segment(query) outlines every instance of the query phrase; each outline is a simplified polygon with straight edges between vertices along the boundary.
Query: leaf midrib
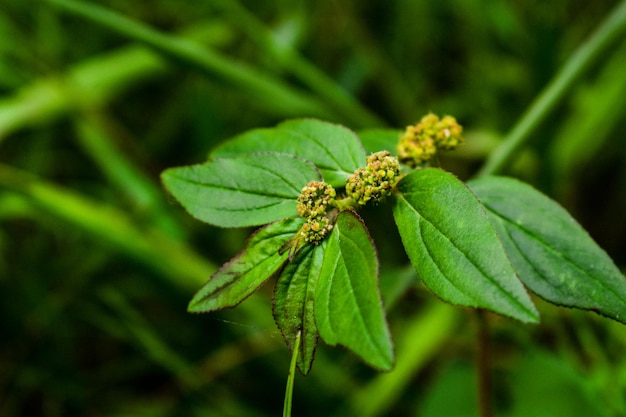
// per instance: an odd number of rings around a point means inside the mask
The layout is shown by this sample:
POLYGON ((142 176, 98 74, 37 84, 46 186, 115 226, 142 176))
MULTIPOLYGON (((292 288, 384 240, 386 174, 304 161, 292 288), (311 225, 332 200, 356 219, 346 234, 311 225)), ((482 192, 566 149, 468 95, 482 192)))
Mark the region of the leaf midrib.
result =
MULTIPOLYGON (((384 348, 377 343, 376 342, 370 330, 366 324, 363 318, 363 313, 364 309, 359 303, 359 297, 353 296, 354 301, 357 307, 359 313, 358 315, 358 319, 362 326, 366 330, 366 334, 371 347, 372 345, 381 357, 388 357, 385 353, 384 348)), ((338 239, 339 243, 340 253, 344 252, 341 248, 341 240, 343 236, 347 242, 355 248, 360 248, 356 241, 348 236, 340 233, 338 239)), ((346 271, 348 277, 351 276, 348 269, 343 256, 343 255, 340 258, 340 259, 346 271)), ((352 280, 348 279, 350 287, 351 292, 354 296, 354 288, 352 285, 352 280)), ((361 255, 361 258, 366 258, 363 253, 360 249, 358 253, 361 255)), ((367 262, 367 259, 364 261, 367 262)))
MULTIPOLYGON (((434 223, 427 218, 423 216, 403 197, 409 207, 421 218, 430 225, 466 259, 474 266, 479 273, 480 273, 502 293, 516 305, 520 307, 522 311, 525 311, 531 318, 536 316, 532 310, 527 309, 525 305, 521 304, 517 298, 511 296, 511 294, 502 287, 499 282, 496 281, 488 275, 463 251, 458 247, 456 243, 452 240, 438 228, 436 227, 434 223)), ((412 193, 403 193, 403 195, 417 194, 417 191, 412 193)), ((492 229, 497 239, 497 234, 490 224, 489 225, 492 229)), ((514 275, 517 280, 517 276, 513 270, 514 275)), ((448 280, 451 284, 457 288, 452 282, 448 280)))
POLYGON ((173 174, 172 178, 192 184, 198 186, 213 189, 217 189, 225 191, 234 192, 241 192, 247 194, 257 195, 285 200, 286 199, 295 199, 299 194, 299 190, 294 196, 293 194, 285 195, 270 193, 259 192, 259 190, 252 190, 243 188, 231 187, 212 183, 208 183, 190 179, 182 176, 174 176, 173 174))
MULTIPOLYGON (((592 278, 594 282, 598 283, 606 290, 623 303, 622 299, 618 293, 611 287, 607 287, 605 283, 597 279, 592 275, 588 274, 581 266, 561 252, 558 251, 553 248, 545 241, 541 239, 526 228, 523 227, 516 222, 489 206, 488 203, 483 203, 485 208, 499 218, 500 218, 506 223, 511 225, 532 240, 534 240, 549 251, 566 262, 571 265, 585 276, 592 278)), ((511 235, 511 239, 515 244, 518 249, 519 247, 511 235)), ((540 273, 537 274, 543 277, 545 276, 540 273)), ((523 252, 518 250, 519 252, 523 254, 523 252)), ((536 269, 533 265, 533 269, 536 270, 536 269)))

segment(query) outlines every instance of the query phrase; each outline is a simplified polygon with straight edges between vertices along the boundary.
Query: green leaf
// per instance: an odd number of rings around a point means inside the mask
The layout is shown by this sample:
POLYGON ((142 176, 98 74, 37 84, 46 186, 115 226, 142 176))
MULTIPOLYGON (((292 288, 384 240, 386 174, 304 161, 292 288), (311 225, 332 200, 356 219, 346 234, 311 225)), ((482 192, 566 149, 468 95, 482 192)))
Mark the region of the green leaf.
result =
POLYGON ((484 177, 467 183, 487 209, 491 220, 520 278, 529 289, 548 301, 559 305, 593 310, 626 324, 626 279, 606 253, 600 248, 580 225, 557 203, 530 186, 514 179, 501 177, 484 177))
POLYGON ((188 307, 189 312, 208 312, 236 306, 255 291, 273 275, 288 260, 288 251, 279 250, 291 239, 305 222, 300 217, 284 219, 271 224, 259 230, 251 237, 243 251, 213 274, 207 283, 195 294, 188 307))
POLYGON ((357 132, 363 146, 368 154, 386 150, 395 155, 397 154, 397 145, 402 134, 402 132, 396 129, 385 129, 375 128, 373 129, 366 129, 357 132))
POLYGON ((394 362, 392 341, 386 322, 378 284, 378 264, 376 252, 372 241, 363 223, 355 213, 344 211, 339 214, 334 229, 327 241, 315 294, 315 317, 319 332, 324 341, 331 345, 341 344, 361 356, 365 362, 379 369, 389 371, 392 367, 394 362))
POLYGON ((293 352, 298 334, 300 333, 300 349, 298 353, 297 366, 304 375, 308 374, 311 368, 319 335, 315 322, 314 309, 315 290, 320 271, 325 245, 316 246, 308 245, 300 250, 293 261, 287 264, 280 274, 275 287, 273 305, 273 315, 289 349, 293 352))
POLYGON ((168 169, 162 173, 162 179, 166 187, 193 217, 211 224, 224 227, 239 227, 261 225, 296 214, 297 199, 302 189, 309 181, 321 179, 319 173, 311 163, 291 155, 268 152, 243 155, 230 159, 217 158, 204 164, 168 169))
POLYGON ((211 157, 231 157, 258 151, 269 151, 293 154, 313 162, 320 170, 325 181, 336 187, 344 187, 347 177, 360 167, 365 166, 365 153, 357 136, 350 130, 342 126, 314 119, 297 119, 284 122, 273 128, 254 129, 225 142, 212 151, 211 157))
POLYGON ((420 278, 431 291, 445 301, 455 304, 486 309, 527 322, 538 322, 538 314, 522 284, 516 276, 512 267, 483 207, 466 186, 451 174, 439 169, 430 168, 412 172, 399 182, 397 188, 400 193, 394 201, 394 217, 407 253, 420 278))

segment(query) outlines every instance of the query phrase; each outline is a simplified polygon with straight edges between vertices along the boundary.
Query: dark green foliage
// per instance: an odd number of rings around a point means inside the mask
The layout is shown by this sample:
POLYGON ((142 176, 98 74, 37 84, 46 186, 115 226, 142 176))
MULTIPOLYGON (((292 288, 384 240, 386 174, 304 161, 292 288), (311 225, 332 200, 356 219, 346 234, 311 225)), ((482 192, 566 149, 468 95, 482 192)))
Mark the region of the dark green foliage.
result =
MULTIPOLYGON (((626 281, 611 260, 559 205, 522 182, 498 177, 486 177, 471 181, 472 191, 453 175, 439 168, 418 168, 398 180, 381 169, 382 179, 397 181, 393 197, 393 214, 404 247, 420 281, 438 297, 451 304, 488 310, 526 322, 539 322, 539 314, 522 283, 548 301, 561 305, 595 310, 623 322, 626 281)), ((306 213, 315 210, 315 222, 323 221, 332 228, 327 238, 309 243, 305 238, 310 219, 289 219, 274 224, 255 234, 244 251, 214 274, 192 301, 190 309, 196 312, 209 312, 236 305, 283 267, 274 292, 274 318, 291 351, 298 336, 303 342, 297 357, 297 365, 305 375, 310 371, 319 334, 327 344, 346 346, 375 368, 389 371, 393 365, 392 345, 378 291, 378 260, 374 245, 365 226, 354 210, 363 206, 360 198, 352 197, 347 186, 345 196, 333 195, 319 211, 315 202, 306 213)), ((313 120, 284 122, 273 129, 264 129, 258 142, 259 130, 237 137, 221 149, 233 149, 233 159, 219 158, 200 166, 168 170, 163 174, 165 186, 194 214, 193 207, 210 206, 215 200, 226 206, 229 198, 253 219, 259 210, 256 201, 237 197, 237 186, 245 193, 252 186, 270 196, 274 185, 278 191, 293 188, 292 175, 285 176, 278 161, 288 161, 289 154, 270 152, 243 154, 246 145, 254 152, 262 150, 284 151, 292 149, 308 160, 325 161, 330 148, 344 149, 356 141, 355 149, 360 149, 359 139, 346 129, 313 120), (186 185, 219 183, 224 177, 233 185, 225 195, 220 187, 207 187, 202 196, 186 185), (267 158, 267 167, 275 167, 273 176, 250 175, 250 169, 260 166, 262 157, 267 158), (328 133, 311 140, 328 146, 296 145, 322 131, 328 133), (180 171, 185 176, 184 187, 173 181, 180 171), (228 160, 239 165, 240 169, 228 169, 228 160), (242 161, 255 161, 254 165, 245 165, 242 161)), ((389 132, 381 130, 366 133, 368 144, 389 142, 389 132)), ((308 176, 304 170, 298 180, 303 184, 317 179, 312 169, 308 176)), ((366 174, 357 177, 349 176, 348 184, 366 174)), ((355 163, 356 172, 366 172, 355 163)), ((368 181, 376 181, 373 170, 368 181)), ((222 209, 227 223, 229 213, 222 209)), ((321 198, 316 193, 306 198, 321 198)), ((285 163, 285 173, 292 167, 285 163)), ((282 212, 271 209, 277 217, 282 212)), ((209 219, 219 225, 219 218, 209 219)))
POLYGON ((579 224, 558 204, 528 185, 510 178, 498 177, 489 177, 469 182, 470 187, 487 209, 492 222, 520 278, 528 288, 548 301, 560 305, 593 310, 622 322, 626 322, 626 280, 614 263, 579 224))
POLYGON ((308 374, 312 366, 318 341, 319 334, 315 320, 314 300, 324 253, 324 245, 315 247, 309 246, 302 249, 296 256, 293 262, 289 262, 283 270, 277 280, 274 292, 273 303, 273 316, 291 352, 297 335, 301 331, 300 352, 297 359, 297 366, 304 375, 308 374))
MULTIPOLYGON (((312 161, 324 177, 339 187, 356 166, 363 167, 368 153, 393 147, 399 134, 428 111, 454 115, 466 128, 466 146, 441 155, 440 165, 464 182, 475 175, 524 114, 541 115, 511 161, 493 173, 516 177, 565 207, 624 272, 626 264, 626 137, 623 133, 625 83, 624 32, 614 32, 613 43, 587 62, 586 70, 565 87, 551 111, 527 111, 536 98, 611 13, 618 1, 570 2, 484 2, 221 0, 202 2, 171 1, 2 0, 0 10, 0 318, 0 416, 243 416, 260 417, 280 415, 287 371, 295 330, 304 328, 298 365, 309 376, 296 375, 293 416, 407 416, 452 415, 460 409, 475 415, 475 324, 472 309, 449 306, 426 290, 408 260, 392 218, 393 198, 360 211, 378 251, 382 300, 395 348, 394 370, 379 374, 351 352, 316 342, 315 312, 310 303, 325 244, 274 254, 252 283, 262 282, 279 265, 263 287, 235 307, 206 314, 188 314, 189 299, 228 259, 239 258, 238 273, 247 268, 241 251, 269 230, 257 228, 296 215, 292 187, 277 216, 258 216, 254 228, 225 229, 197 222, 164 189, 159 173, 169 168, 238 156, 210 154, 230 145, 227 139, 281 124, 330 123, 324 146, 338 146, 334 135, 351 137, 345 157, 325 169, 321 160, 312 161), (357 132, 365 152, 346 128, 357 132)), ((556 307, 530 292, 541 318, 539 325, 525 326, 518 321, 491 314, 495 415, 625 415, 626 340, 622 323, 578 309, 556 307)), ((604 315, 622 317, 619 300, 587 296, 585 309, 613 305, 604 315)), ((257 250, 272 250, 288 236, 279 233, 265 245, 257 240, 257 250)), ((605 274, 590 273, 597 283, 616 276, 614 267, 605 274)), ((305 159, 302 141, 294 148, 280 151, 305 159)), ((248 291, 234 284, 229 290, 244 298, 248 291)), ((212 201, 213 214, 218 216, 222 201, 212 201)))

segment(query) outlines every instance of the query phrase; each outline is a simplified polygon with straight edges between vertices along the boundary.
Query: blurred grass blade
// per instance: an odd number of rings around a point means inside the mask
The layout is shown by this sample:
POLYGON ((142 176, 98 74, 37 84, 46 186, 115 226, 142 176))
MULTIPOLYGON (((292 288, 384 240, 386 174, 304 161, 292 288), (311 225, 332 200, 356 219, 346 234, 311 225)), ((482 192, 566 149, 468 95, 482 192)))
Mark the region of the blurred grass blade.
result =
MULTIPOLYGON (((133 85, 165 74, 170 68, 169 63, 148 49, 136 45, 123 48, 111 53, 103 54, 77 64, 70 68, 64 76, 43 78, 19 90, 12 96, 0 100, 0 142, 11 133, 25 127, 47 122, 79 108, 95 108, 102 107, 133 85)), ((224 36, 224 28, 212 22, 205 22, 182 32, 184 36, 212 43, 219 43, 224 36)))
POLYGON ((115 145, 113 136, 109 132, 102 118, 92 114, 82 114, 83 118, 75 118, 74 124, 78 133, 77 137, 80 144, 113 185, 123 192, 126 197, 136 208, 138 215, 146 217, 162 231, 175 237, 182 237, 183 231, 168 212, 165 207, 162 190, 139 168, 135 166, 115 145))
POLYGON ((626 60, 626 41, 603 67, 599 75, 593 84, 580 89, 572 100, 572 106, 571 115, 556 134, 550 148, 550 165, 556 178, 564 184, 556 190, 567 188, 572 179, 583 167, 587 167, 593 159, 597 157, 601 148, 613 137, 611 133, 615 131, 617 125, 626 118, 626 107, 623 100, 626 95, 626 80, 624 64, 626 60))
POLYGON ((34 176, 6 165, 0 164, 0 189, 5 188, 23 195, 36 206, 53 215, 89 233, 97 240, 107 243, 120 252, 142 262, 172 281, 177 286, 195 290, 200 285, 215 271, 216 267, 193 252, 182 243, 152 229, 144 230, 137 228, 126 214, 115 208, 100 202, 92 201, 71 191, 39 179, 34 176))
POLYGON ((385 124, 380 118, 364 107, 352 96, 338 84, 301 55, 293 48, 280 41, 270 29, 252 13, 251 13, 236 0, 219 0, 212 3, 218 7, 226 11, 226 17, 230 16, 232 23, 245 32, 252 41, 262 49, 264 53, 275 59, 281 66, 289 71, 342 115, 352 127, 368 127, 385 124))
POLYGON ((198 388, 202 384, 197 373, 192 372, 193 364, 170 347, 164 337, 160 335, 156 328, 137 312, 127 298, 117 289, 106 287, 98 291, 99 296, 118 316, 112 325, 122 328, 122 334, 131 342, 137 345, 144 351, 145 355, 151 358, 154 362, 172 373, 186 388, 198 388))
POLYGON ((198 43, 175 36, 162 33, 140 22, 136 21, 95 4, 70 0, 46 0, 47 2, 64 10, 109 28, 134 40, 142 42, 174 60, 194 68, 212 78, 216 77, 231 84, 256 98, 262 107, 269 108, 285 116, 305 115, 332 119, 336 119, 335 114, 315 99, 304 93, 295 89, 276 79, 238 62, 232 60, 206 48, 198 43))
POLYGON ((540 124, 562 100, 576 82, 593 64, 597 64, 602 53, 617 42, 623 41, 626 30, 626 1, 622 1, 596 30, 589 39, 574 52, 563 67, 530 106, 512 129, 502 144, 493 152, 479 172, 480 177, 499 173, 530 137, 533 132, 540 124))

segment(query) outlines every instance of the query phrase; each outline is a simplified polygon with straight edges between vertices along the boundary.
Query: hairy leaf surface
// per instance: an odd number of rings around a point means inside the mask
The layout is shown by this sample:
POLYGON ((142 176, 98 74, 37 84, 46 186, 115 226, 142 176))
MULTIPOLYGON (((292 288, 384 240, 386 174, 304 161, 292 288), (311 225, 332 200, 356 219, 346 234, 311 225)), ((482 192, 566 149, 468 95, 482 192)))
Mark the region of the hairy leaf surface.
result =
POLYGON ((192 299, 187 309, 191 312, 208 312, 236 306, 270 278, 288 260, 288 251, 281 251, 281 249, 294 235, 305 222, 300 218, 288 218, 269 225, 259 230, 251 237, 243 251, 213 274, 206 284, 198 291, 192 299))
POLYGON ((580 225, 557 203, 527 184, 511 178, 499 177, 486 177, 471 181, 467 184, 487 209, 490 217, 520 278, 528 288, 546 300, 559 305, 593 310, 619 321, 626 322, 626 280, 605 251, 600 248, 580 225))
POLYGON ((381 370, 391 370, 394 360, 392 343, 385 317, 378 284, 378 263, 375 249, 368 232, 361 220, 355 213, 346 211, 339 214, 336 225, 327 241, 315 294, 315 317, 319 332, 324 341, 331 345, 341 344, 361 356, 364 361, 381 370))
POLYGON ((296 214, 297 199, 303 187, 311 180, 320 180, 320 175, 316 168, 309 162, 292 155, 268 152, 243 155, 230 159, 217 158, 203 164, 169 169, 162 174, 162 179, 166 187, 191 215, 200 220, 215 225, 225 227, 240 227, 261 225, 296 214))
POLYGON ((343 186, 348 176, 358 168, 365 165, 365 153, 358 137, 350 130, 342 126, 314 119, 297 119, 284 122, 273 128, 266 128, 251 130, 223 143, 211 152, 211 157, 232 157, 252 152, 265 151, 281 152, 296 155, 312 162, 320 169, 324 180, 334 186, 339 187, 343 186))
POLYGON ((420 278, 431 291, 442 299, 451 303, 465 306, 483 308, 526 322, 538 322, 538 314, 523 286, 517 277, 483 207, 466 186, 451 174, 439 169, 430 168, 412 172, 399 182, 397 188, 400 193, 394 201, 394 217, 407 253, 420 278))
POLYGON ((321 265, 324 254, 325 243, 318 246, 309 245, 301 249, 293 260, 284 267, 277 281, 274 292, 273 313, 275 320, 290 350, 293 351, 297 333, 301 332, 300 348, 297 360, 297 366, 304 375, 308 374, 311 368, 319 335, 315 322, 314 309, 315 288, 320 274, 321 265))

